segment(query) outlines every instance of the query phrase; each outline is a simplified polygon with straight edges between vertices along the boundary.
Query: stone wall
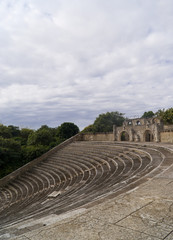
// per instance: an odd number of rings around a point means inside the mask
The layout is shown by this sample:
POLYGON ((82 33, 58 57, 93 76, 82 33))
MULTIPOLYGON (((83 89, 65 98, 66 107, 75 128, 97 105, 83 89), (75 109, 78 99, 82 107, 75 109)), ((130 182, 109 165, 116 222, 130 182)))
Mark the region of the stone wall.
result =
POLYGON ((164 131, 171 130, 173 130, 173 125, 164 125, 164 131))
POLYGON ((161 142, 169 143, 173 143, 173 131, 168 131, 164 132, 161 132, 161 142))
POLYGON ((84 141, 112 141, 114 140, 114 136, 112 131, 111 133, 87 133, 83 134, 82 139, 84 141))
POLYGON ((169 143, 173 143, 173 125, 164 125, 163 131, 160 133, 161 137, 161 142, 169 143))
POLYGON ((164 125, 163 131, 160 133, 160 139, 161 137, 160 141, 166 143, 173 143, 173 125, 164 125))

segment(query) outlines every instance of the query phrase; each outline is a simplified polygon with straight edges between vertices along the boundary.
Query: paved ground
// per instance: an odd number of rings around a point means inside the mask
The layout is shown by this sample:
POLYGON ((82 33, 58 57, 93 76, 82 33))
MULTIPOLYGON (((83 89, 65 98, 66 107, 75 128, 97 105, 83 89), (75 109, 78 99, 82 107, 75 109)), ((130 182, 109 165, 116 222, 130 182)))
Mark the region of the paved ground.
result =
POLYGON ((148 240, 159 240, 157 239, 173 240, 173 165, 163 172, 132 190, 116 197, 112 195, 98 202, 86 205, 73 211, 58 216, 54 214, 38 220, 37 221, 23 222, 16 227, 21 234, 23 230, 23 235, 13 239, 22 240, 83 240, 83 239, 90 240, 118 240, 122 239, 135 240, 143 239, 148 240))

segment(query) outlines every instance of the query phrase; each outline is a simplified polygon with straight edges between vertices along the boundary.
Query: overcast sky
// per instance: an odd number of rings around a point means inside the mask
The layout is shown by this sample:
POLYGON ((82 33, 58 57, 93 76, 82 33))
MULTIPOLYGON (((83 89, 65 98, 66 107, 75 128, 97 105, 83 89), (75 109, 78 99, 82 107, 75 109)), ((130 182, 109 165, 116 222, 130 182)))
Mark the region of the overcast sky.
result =
POLYGON ((173 0, 167 0, 36 0, 0 0, 0 123, 7 125, 13 125, 37 129, 44 124, 54 128, 64 122, 72 122, 79 126, 81 130, 86 126, 92 123, 99 114, 114 111, 125 113, 127 117, 141 116, 144 111, 155 111, 159 109, 173 107, 173 0))

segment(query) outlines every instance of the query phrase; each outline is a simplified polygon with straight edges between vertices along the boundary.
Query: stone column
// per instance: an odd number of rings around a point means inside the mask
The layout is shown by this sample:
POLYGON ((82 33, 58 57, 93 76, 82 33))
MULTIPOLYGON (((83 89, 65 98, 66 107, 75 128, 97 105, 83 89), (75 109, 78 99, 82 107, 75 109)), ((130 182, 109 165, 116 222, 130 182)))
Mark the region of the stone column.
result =
POLYGON ((113 125, 113 139, 114 141, 118 141, 117 136, 117 126, 115 125, 113 125))
POLYGON ((129 141, 133 142, 134 141, 134 137, 133 130, 132 127, 129 131, 129 141))
POLYGON ((157 123, 155 123, 154 126, 154 132, 153 130, 154 134, 154 142, 160 142, 160 134, 159 127, 157 123))

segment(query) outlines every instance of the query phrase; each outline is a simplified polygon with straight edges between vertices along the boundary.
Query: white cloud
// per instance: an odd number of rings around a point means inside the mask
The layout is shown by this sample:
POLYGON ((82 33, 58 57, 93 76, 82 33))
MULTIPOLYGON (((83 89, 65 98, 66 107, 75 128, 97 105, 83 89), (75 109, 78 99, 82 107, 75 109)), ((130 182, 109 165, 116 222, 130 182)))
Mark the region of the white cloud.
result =
POLYGON ((29 1, 2 0, 0 5, 0 122, 6 124, 25 125, 33 127, 38 127, 43 124, 54 125, 60 124, 65 121, 73 121, 82 128, 93 122, 99 113, 118 110, 125 113, 129 116, 140 115, 145 111, 171 107, 173 86, 172 80, 173 76, 173 30, 172 26, 173 18, 173 9, 172 0, 148 0, 144 1, 112 0, 73 0, 52 0, 49 4, 46 0, 29 1))

